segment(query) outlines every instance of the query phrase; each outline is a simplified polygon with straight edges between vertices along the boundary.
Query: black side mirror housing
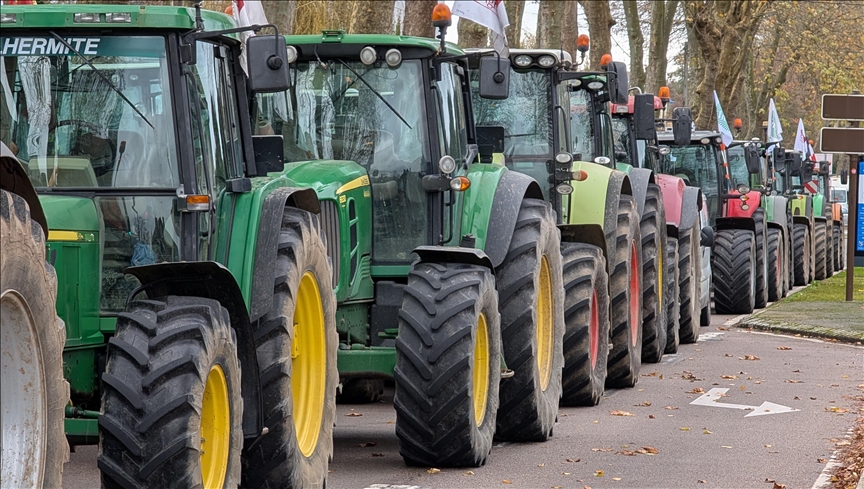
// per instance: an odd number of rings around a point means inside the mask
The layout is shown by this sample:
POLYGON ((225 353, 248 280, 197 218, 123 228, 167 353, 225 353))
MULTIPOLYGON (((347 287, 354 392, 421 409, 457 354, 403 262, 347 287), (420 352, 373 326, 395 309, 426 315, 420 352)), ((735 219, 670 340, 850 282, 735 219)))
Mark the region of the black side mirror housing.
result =
POLYGON ((493 153, 502 153, 504 150, 505 128, 502 126, 476 126, 475 130, 476 134, 479 154, 481 163, 491 163, 493 153))
POLYGON ((623 105, 628 103, 629 94, 628 93, 629 83, 626 63, 618 61, 613 61, 610 65, 609 69, 614 75, 613 79, 609 80, 611 102, 617 104, 623 105))
POLYGON ((701 228, 700 245, 704 247, 713 247, 715 240, 715 236, 713 228, 709 226, 701 228))
POLYGON ((283 137, 280 135, 254 135, 252 138, 255 161, 257 172, 257 176, 265 176, 269 173, 283 171, 284 167, 284 154, 283 137))
POLYGON ((479 94, 481 98, 498 100, 507 98, 509 94, 510 60, 505 57, 500 57, 496 56, 485 56, 480 58, 479 67, 479 94))
POLYGON ((636 94, 634 97, 634 117, 635 135, 636 139, 649 140, 656 140, 657 136, 654 114, 654 94, 636 94))
POLYGON ((792 152, 787 152, 785 158, 786 156, 786 163, 787 171, 790 176, 801 176, 801 157, 800 153, 792 152))
POLYGON ((692 114, 690 108, 686 107, 678 107, 673 110, 673 131, 674 143, 679 146, 688 145, 691 143, 692 135, 692 114))
POLYGON ((761 159, 759 153, 759 146, 749 143, 744 145, 744 150, 745 161, 749 174, 761 174, 761 159))
POLYGON ((820 161, 819 164, 819 175, 822 176, 827 176, 829 175, 830 165, 827 161, 820 161))
POLYGON ((777 172, 783 173, 786 172, 786 161, 785 150, 781 147, 779 145, 775 145, 772 151, 772 157, 774 169, 777 172))
POLYGON ((848 173, 845 169, 841 171, 840 176, 840 181, 842 185, 847 185, 848 183, 848 173))
POLYGON ((813 167, 812 162, 808 161, 802 164, 800 173, 802 186, 806 182, 812 181, 813 177, 813 167))
POLYGON ((273 35, 261 35, 248 38, 246 42, 246 50, 248 77, 248 86, 254 93, 270 93, 284 91, 290 89, 290 71, 287 59, 287 46, 284 37, 273 35))

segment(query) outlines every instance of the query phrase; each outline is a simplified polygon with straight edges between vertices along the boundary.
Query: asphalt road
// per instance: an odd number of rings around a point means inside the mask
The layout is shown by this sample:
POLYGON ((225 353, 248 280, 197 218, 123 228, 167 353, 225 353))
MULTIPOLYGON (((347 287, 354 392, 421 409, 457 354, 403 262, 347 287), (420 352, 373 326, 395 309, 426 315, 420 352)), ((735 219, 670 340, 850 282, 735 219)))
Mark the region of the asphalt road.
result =
MULTIPOLYGON (((794 488, 822 487, 817 482, 835 448, 853 424, 857 408, 852 396, 860 395, 856 385, 864 383, 864 348, 803 338, 733 330, 722 327, 731 316, 715 316, 712 326, 703 328, 699 343, 682 346, 678 354, 665 356, 660 364, 643 365, 640 381, 633 389, 608 391, 599 405, 591 408, 563 408, 552 438, 544 443, 496 443, 485 467, 470 469, 444 469, 431 475, 426 469, 406 467, 399 456, 391 389, 384 402, 371 405, 338 405, 335 448, 328 488, 408 487, 441 488, 655 488, 772 488, 766 479, 794 488), (715 405, 690 404, 712 389, 729 389, 715 405), (798 410, 787 412, 763 402, 798 410), (612 415, 612 411, 623 411, 633 416, 612 415), (724 408, 716 404, 739 405, 724 408)), ((64 488, 87 489, 99 486, 95 447, 78 447, 64 471, 64 488)))

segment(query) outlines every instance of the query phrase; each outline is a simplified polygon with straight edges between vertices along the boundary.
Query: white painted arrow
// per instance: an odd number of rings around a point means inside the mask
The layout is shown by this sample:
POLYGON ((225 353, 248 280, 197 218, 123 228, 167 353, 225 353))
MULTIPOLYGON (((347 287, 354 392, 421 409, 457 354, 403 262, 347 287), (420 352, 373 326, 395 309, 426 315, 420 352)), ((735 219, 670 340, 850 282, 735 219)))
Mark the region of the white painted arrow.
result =
POLYGON ((689 404, 715 407, 754 411, 744 416, 746 417, 792 412, 800 410, 765 401, 759 406, 753 406, 718 402, 729 389, 727 388, 713 388, 689 404))

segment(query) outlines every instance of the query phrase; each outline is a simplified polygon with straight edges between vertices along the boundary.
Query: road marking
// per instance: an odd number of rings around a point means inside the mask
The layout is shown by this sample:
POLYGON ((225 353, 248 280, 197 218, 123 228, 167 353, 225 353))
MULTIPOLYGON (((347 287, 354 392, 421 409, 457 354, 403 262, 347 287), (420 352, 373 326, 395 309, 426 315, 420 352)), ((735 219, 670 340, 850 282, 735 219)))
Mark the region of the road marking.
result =
POLYGON ((753 406, 718 402, 729 389, 727 388, 713 388, 689 404, 696 405, 753 411, 744 417, 748 417, 799 411, 799 410, 766 401, 759 406, 753 406))
MULTIPOLYGON (((831 475, 837 467, 844 465, 842 463, 837 461, 841 449, 836 449, 831 456, 829 461, 828 461, 817 479, 814 483, 811 489, 826 489, 832 486, 831 475)), ((847 433, 845 438, 850 438, 854 434, 854 430, 850 429, 847 433)), ((864 477, 860 480, 864 481, 864 477)))
POLYGON ((399 485, 377 484, 372 484, 364 489, 424 489, 423 487, 414 485, 399 485))

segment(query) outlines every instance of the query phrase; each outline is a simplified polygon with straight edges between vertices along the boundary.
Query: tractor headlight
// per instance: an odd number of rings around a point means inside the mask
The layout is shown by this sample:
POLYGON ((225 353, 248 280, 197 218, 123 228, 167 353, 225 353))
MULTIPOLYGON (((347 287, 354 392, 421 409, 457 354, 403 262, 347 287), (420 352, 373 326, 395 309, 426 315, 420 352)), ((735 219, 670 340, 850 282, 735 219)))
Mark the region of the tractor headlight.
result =
POLYGON ((599 90, 603 88, 604 86, 603 82, 597 81, 592 81, 587 84, 587 87, 592 90, 599 90))
POLYGON ((541 56, 538 60, 538 64, 542 67, 547 68, 553 66, 555 63, 555 59, 553 56, 547 55, 543 55, 545 56, 541 56))
POLYGON ((288 64, 292 64, 293 63, 297 60, 298 56, 298 52, 295 46, 287 46, 287 58, 286 60, 288 64))
POLYGON ((523 55, 519 55, 514 58, 514 63, 519 67, 526 67, 530 65, 532 61, 532 59, 529 55, 521 54, 523 55))
POLYGON ((601 165, 607 165, 610 163, 610 159, 607 157, 603 156, 599 156, 593 159, 594 162, 601 165))
POLYGON ((737 190, 742 196, 747 194, 751 191, 750 187, 745 184, 741 183, 742 184, 738 184, 736 188, 737 190))
POLYGON ((560 164, 568 164, 573 161, 572 160, 572 155, 568 152, 561 152, 555 155, 555 161, 560 164))
POLYGON ((561 194, 562 195, 567 195, 571 194, 574 190, 572 186, 566 183, 561 183, 563 184, 559 184, 556 188, 557 193, 561 194))
POLYGON ((454 171, 456 167, 456 161, 452 156, 446 155, 439 160, 439 170, 441 173, 449 175, 454 171))
POLYGON ((371 65, 375 62, 377 58, 377 54, 374 48, 370 46, 365 46, 360 52, 360 59, 363 64, 367 65, 371 65))
POLYGON ((385 55, 385 59, 387 63, 390 67, 396 67, 400 65, 402 60, 401 52, 397 49, 394 48, 387 51, 385 55))

